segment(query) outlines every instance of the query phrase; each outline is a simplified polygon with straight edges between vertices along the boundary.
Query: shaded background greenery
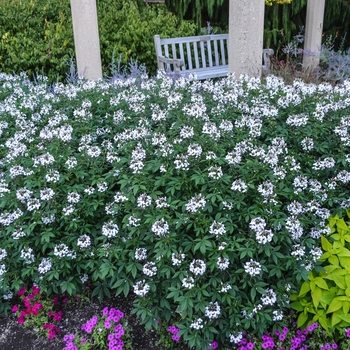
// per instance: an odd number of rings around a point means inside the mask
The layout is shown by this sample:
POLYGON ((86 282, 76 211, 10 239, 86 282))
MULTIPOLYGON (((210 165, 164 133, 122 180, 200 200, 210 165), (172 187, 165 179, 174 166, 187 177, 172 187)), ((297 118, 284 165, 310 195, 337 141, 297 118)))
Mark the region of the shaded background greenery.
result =
MULTIPOLYGON (((120 58, 125 65, 131 58, 145 64, 149 73, 154 74, 156 70, 156 64, 153 37, 156 33, 164 37, 177 37, 197 34, 210 22, 216 32, 228 32, 228 8, 229 0, 165 0, 165 4, 145 4, 143 0, 97 0, 99 28, 103 71, 105 75, 109 75, 113 56, 116 60, 120 58)), ((74 55, 74 43, 69 0, 0 0, 0 72, 13 73, 27 72, 30 77, 38 73, 47 75, 51 82, 64 80, 69 68, 68 62, 74 55)), ((265 17, 265 31, 264 46, 274 48, 276 53, 298 33, 305 20, 307 0, 293 0, 290 5, 280 5, 266 6, 265 17)), ((324 27, 325 37, 331 36, 336 49, 349 31, 350 7, 348 1, 328 0, 326 4, 324 27)), ((343 40, 348 47, 350 40, 343 40)))

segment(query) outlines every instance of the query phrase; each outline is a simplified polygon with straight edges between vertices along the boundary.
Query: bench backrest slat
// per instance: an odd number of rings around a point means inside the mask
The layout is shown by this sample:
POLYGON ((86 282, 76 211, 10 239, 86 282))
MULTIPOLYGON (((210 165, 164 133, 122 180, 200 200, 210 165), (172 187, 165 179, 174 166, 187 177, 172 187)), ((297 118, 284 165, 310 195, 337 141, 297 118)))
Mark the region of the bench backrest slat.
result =
MULTIPOLYGON (((184 52, 183 47, 183 43, 179 43, 180 56, 181 60, 185 62, 184 52)), ((186 65, 185 64, 182 68, 182 70, 185 70, 186 69, 186 65)))
POLYGON ((216 39, 214 42, 215 61, 215 65, 218 66, 220 63, 219 58, 218 43, 216 39))
POLYGON ((225 51, 224 44, 224 39, 221 39, 220 41, 221 57, 223 66, 224 65, 226 65, 225 51))
POLYGON ((201 57, 201 67, 206 68, 206 60, 204 46, 204 42, 202 41, 200 41, 201 57))
POLYGON ((187 42, 186 44, 187 58, 188 65, 189 69, 193 69, 192 60, 191 50, 190 43, 187 42))
POLYGON ((172 57, 176 59, 177 57, 176 49, 176 45, 174 43, 170 45, 172 45, 172 57))
POLYGON ((207 49, 208 53, 209 67, 213 67, 213 63, 212 50, 212 43, 211 41, 207 41, 207 49))
POLYGON ((198 51, 198 47, 197 42, 193 42, 194 50, 195 57, 195 61, 196 69, 199 69, 200 68, 199 63, 198 51))

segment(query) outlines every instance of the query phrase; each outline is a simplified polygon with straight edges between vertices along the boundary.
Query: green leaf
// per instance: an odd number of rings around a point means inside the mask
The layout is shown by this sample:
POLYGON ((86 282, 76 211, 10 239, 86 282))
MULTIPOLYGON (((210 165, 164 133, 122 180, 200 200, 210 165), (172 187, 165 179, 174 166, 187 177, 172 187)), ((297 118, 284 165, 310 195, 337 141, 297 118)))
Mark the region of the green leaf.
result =
POLYGON ((329 289, 327 284, 325 280, 324 279, 320 277, 316 277, 314 281, 315 281, 316 285, 321 288, 327 290, 329 289))
POLYGON ((312 295, 312 297, 313 303, 316 309, 317 309, 320 301, 320 299, 322 296, 322 291, 319 287, 315 287, 311 295, 312 295))
POLYGON ((328 313, 332 313, 340 309, 341 307, 342 309, 342 303, 337 296, 330 304, 329 307, 326 312, 328 315, 328 313))
POLYGON ((310 285, 310 283, 308 282, 304 282, 301 287, 299 294, 299 296, 302 296, 309 292, 311 290, 310 285))
POLYGON ((299 328, 303 328, 303 327, 306 323, 308 320, 308 314, 303 312, 299 314, 297 321, 297 327, 299 328))

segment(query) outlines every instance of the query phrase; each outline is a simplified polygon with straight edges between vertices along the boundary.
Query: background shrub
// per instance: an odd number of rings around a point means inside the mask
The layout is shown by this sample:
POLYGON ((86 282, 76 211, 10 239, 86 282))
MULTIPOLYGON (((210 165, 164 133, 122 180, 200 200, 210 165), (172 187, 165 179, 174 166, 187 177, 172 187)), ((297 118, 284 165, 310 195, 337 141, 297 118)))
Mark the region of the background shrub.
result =
MULTIPOLYGON (((50 1, 46 0, 34 0, 26 1, 11 0, 0 2, 0 72, 15 73, 26 72, 31 79, 37 73, 47 75, 50 82, 62 81, 69 70, 69 64, 70 58, 75 56, 71 13, 69 0, 50 1)), ((184 36, 194 34, 194 26, 190 21, 185 21, 178 25, 176 17, 163 6, 146 6, 139 10, 136 0, 97 0, 102 65, 104 74, 111 74, 109 70, 113 55, 117 60, 121 56, 122 64, 127 64, 131 58, 146 66, 149 73, 156 74, 156 61, 153 37, 156 33, 163 37, 170 36, 184 36)))

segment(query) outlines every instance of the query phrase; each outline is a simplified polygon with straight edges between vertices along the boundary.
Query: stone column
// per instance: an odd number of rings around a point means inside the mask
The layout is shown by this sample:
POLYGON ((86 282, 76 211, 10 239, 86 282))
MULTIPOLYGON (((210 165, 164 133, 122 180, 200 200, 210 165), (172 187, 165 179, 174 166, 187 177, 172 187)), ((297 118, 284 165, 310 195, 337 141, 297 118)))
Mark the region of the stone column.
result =
POLYGON ((88 79, 95 80, 102 78, 102 72, 98 26, 96 0, 70 0, 71 6, 73 27, 75 47, 76 57, 79 76, 83 76, 88 79))
POLYGON ((313 69, 317 67, 319 63, 319 54, 321 49, 323 25, 325 4, 325 0, 308 0, 307 5, 306 21, 305 30, 305 37, 303 61, 303 67, 307 69, 313 69))
POLYGON ((229 73, 235 73, 236 79, 242 74, 257 77, 261 77, 262 67, 263 33, 264 29, 264 14, 265 4, 264 0, 230 0, 229 3, 229 60, 229 73))

